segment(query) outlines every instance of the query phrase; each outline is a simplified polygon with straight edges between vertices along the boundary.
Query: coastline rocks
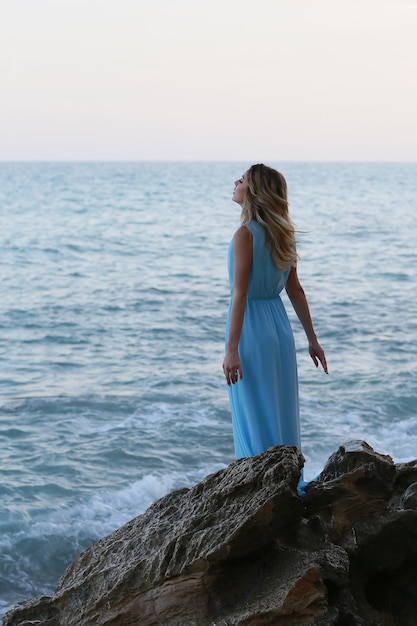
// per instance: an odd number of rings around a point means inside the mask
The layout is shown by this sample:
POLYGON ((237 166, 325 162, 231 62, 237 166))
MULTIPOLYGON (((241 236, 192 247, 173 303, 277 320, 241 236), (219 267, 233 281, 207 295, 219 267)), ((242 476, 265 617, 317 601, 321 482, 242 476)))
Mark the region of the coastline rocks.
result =
POLYGON ((379 454, 364 442, 348 442, 331 456, 319 477, 307 486, 305 497, 298 497, 297 486, 304 460, 295 447, 275 447, 255 457, 234 461, 227 468, 209 476, 192 488, 177 490, 154 503, 145 513, 87 549, 67 569, 53 597, 41 598, 16 605, 3 619, 4 626, 85 626, 89 625, 124 626, 302 626, 362 625, 367 626, 416 625, 417 606, 417 461, 395 465, 389 456, 379 454))

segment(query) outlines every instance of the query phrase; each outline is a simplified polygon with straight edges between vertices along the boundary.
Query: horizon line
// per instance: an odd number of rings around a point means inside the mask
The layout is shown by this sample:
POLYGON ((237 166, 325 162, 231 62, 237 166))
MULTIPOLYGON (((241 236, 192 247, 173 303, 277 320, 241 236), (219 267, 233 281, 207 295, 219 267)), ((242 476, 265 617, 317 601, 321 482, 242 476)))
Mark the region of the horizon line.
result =
MULTIPOLYGON (((104 164, 119 163, 233 163, 262 162, 258 159, 167 159, 163 158, 151 159, 83 159, 60 159, 0 159, 0 164, 25 163, 37 164, 58 163, 100 163, 104 164)), ((353 164, 417 164, 417 159, 343 159, 292 159, 268 158, 261 161, 288 163, 313 163, 322 164, 326 163, 353 164)))

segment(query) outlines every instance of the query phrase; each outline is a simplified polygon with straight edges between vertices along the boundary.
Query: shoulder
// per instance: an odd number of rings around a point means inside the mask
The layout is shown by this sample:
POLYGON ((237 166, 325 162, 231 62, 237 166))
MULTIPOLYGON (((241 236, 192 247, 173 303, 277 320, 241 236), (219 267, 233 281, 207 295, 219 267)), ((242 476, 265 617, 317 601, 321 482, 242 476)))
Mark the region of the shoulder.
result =
POLYGON ((252 256, 252 237, 251 232, 244 226, 242 226, 235 232, 233 240, 233 244, 235 259, 243 259, 250 260, 252 256))
POLYGON ((257 222, 253 220, 244 224, 243 227, 250 233, 251 237, 254 241, 265 242, 265 231, 262 225, 257 222))
POLYGON ((234 239, 235 243, 243 243, 247 242, 251 243, 252 241, 252 233, 250 229, 248 228, 248 224, 247 224, 240 226, 237 230, 234 235, 234 239))
POLYGON ((263 232, 263 227, 257 222, 253 220, 250 221, 245 223, 242 227, 249 231, 252 235, 254 235, 259 232, 263 232))

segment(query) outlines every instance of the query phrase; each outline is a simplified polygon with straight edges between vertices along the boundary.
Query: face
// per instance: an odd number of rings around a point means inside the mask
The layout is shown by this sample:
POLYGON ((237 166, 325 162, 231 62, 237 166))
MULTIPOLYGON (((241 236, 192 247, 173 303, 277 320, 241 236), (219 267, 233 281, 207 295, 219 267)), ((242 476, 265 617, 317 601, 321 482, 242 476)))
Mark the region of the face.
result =
POLYGON ((248 185, 247 181, 248 171, 246 171, 239 180, 234 182, 234 192, 232 198, 233 202, 234 201, 242 206, 243 202, 245 198, 248 185))

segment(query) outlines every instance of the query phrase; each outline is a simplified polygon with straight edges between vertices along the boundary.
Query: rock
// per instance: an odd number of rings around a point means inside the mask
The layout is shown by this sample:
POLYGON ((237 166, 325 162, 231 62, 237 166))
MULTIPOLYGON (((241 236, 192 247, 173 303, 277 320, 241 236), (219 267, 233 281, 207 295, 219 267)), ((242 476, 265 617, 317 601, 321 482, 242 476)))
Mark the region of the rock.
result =
POLYGON ((67 569, 53 597, 34 600, 17 605, 4 618, 3 626, 84 626, 88 625, 125 626, 266 626, 415 625, 417 612, 417 512, 414 506, 417 478, 417 462, 395 466, 390 457, 377 453, 364 442, 349 442, 331 456, 319 478, 308 486, 303 500, 297 494, 297 485, 303 463, 303 457, 295 447, 276 447, 258 456, 233 462, 226 469, 209 476, 193 488, 177 490, 154 503, 145 513, 84 551, 67 569))
POLYGON ((352 441, 342 446, 330 457, 318 479, 307 486, 304 501, 309 517, 319 515, 328 525, 331 539, 337 541, 359 519, 386 509, 389 501, 392 496, 396 475, 396 469, 391 457, 376 453, 366 442, 352 441))

